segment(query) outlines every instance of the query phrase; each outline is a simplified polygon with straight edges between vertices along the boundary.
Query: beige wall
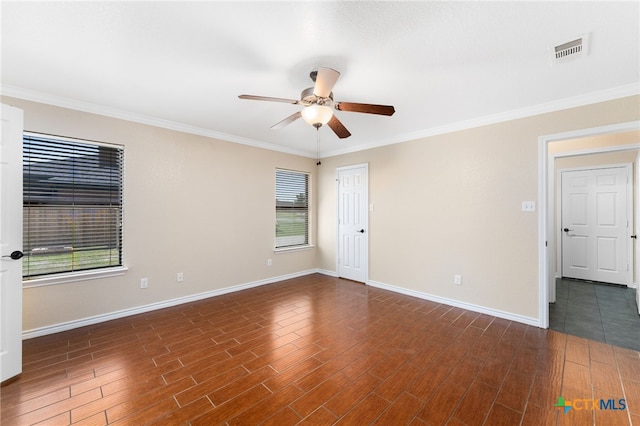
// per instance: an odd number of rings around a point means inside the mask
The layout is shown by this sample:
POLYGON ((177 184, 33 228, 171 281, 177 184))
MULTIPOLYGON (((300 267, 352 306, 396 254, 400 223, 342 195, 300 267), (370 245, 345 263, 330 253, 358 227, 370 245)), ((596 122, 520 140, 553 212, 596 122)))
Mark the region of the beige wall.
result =
POLYGON ((369 280, 534 319, 538 317, 537 213, 521 212, 521 201, 538 199, 538 136, 640 119, 640 100, 637 96, 471 129, 324 159, 318 169, 314 160, 25 101, 5 98, 1 101, 25 109, 25 130, 125 144, 125 258, 129 271, 121 277, 24 289, 24 330, 29 330, 196 294, 318 268, 335 272, 336 244, 336 167, 361 163, 369 163, 369 200, 376 208, 370 215, 369 244, 369 280), (273 251, 274 209, 274 170, 277 166, 311 172, 317 217, 313 231, 316 236, 316 249, 274 255, 273 251), (139 290, 139 278, 149 276, 149 289, 139 290), (176 272, 185 272, 185 283, 175 284, 176 272), (453 274, 462 274, 463 285, 453 285, 453 274), (266 258, 273 258, 273 267, 266 267, 266 258))
POLYGON ((308 270, 316 267, 315 249, 277 254, 273 252, 275 215, 274 206, 275 169, 279 167, 310 172, 313 178, 316 168, 314 160, 100 116, 4 97, 1 102, 24 109, 25 130, 125 145, 124 242, 125 264, 129 269, 124 276, 24 289, 23 329, 28 330, 105 314, 178 298, 308 270), (149 289, 139 289, 140 277, 149 277, 149 289), (176 272, 184 272, 184 283, 176 283, 176 272), (273 259, 273 267, 267 267, 267 258, 273 259))
POLYGON ((534 319, 538 318, 538 257, 537 253, 538 213, 521 212, 521 202, 538 199, 538 140, 540 136, 631 121, 640 119, 639 96, 616 100, 417 140, 324 159, 319 172, 319 268, 335 271, 336 224, 335 167, 361 163, 369 163, 369 200, 375 207, 369 218, 369 279, 384 284, 480 306, 534 319), (453 285, 453 274, 462 274, 462 286, 453 285))

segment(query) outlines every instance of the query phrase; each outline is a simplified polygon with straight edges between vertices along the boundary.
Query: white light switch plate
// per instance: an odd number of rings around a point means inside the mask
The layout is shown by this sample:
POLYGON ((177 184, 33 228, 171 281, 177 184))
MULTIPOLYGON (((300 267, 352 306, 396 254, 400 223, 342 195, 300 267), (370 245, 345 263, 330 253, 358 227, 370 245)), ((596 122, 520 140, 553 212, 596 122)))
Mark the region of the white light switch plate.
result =
POLYGON ((523 201, 522 204, 522 211, 525 212, 534 212, 535 210, 535 201, 523 201))

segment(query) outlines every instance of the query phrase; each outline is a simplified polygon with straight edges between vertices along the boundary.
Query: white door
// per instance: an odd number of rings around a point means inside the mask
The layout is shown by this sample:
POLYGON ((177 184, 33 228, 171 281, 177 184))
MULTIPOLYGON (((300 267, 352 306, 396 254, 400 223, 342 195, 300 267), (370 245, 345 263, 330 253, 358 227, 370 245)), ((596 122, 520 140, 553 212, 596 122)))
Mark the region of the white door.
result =
POLYGON ((629 221, 631 220, 629 195, 630 185, 630 167, 616 167, 586 170, 563 171, 561 175, 562 183, 562 273, 564 277, 619 284, 630 284, 629 254, 631 230, 629 221))
POLYGON ((368 165, 361 165, 357 166, 338 168, 338 186, 338 262, 337 269, 339 277, 345 278, 364 283, 367 281, 368 261, 368 165))
MULTIPOLYGON (((634 222, 635 230, 634 234, 638 236, 638 227, 640 227, 640 175, 637 171, 640 164, 640 150, 637 155, 635 164, 636 170, 635 189, 634 187, 633 193, 635 204, 635 209, 634 222)), ((640 285, 637 285, 640 281, 638 277, 638 272, 640 269, 640 248, 638 244, 638 239, 634 238, 632 241, 633 251, 635 258, 634 276, 636 287, 636 299, 638 311, 640 315, 640 285)))
POLYGON ((0 382, 21 373, 22 368, 22 259, 12 259, 11 253, 17 252, 12 257, 21 257, 22 243, 22 148, 23 115, 22 110, 2 104, 2 120, 0 146, 0 254, 2 255, 0 263, 0 382))

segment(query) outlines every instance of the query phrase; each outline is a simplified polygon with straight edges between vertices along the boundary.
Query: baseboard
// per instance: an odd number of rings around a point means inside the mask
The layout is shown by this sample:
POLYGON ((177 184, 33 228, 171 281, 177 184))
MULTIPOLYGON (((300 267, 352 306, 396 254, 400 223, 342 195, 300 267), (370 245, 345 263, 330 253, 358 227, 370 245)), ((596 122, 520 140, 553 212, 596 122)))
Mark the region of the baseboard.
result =
POLYGON ((333 271, 321 269, 317 269, 317 273, 333 277, 338 277, 338 275, 336 271, 333 271))
POLYGON ((464 302, 404 288, 371 280, 366 283, 373 287, 391 291, 402 294, 419 298, 460 308, 467 310, 484 314, 537 327, 541 327, 539 319, 524 316, 508 312, 485 307, 464 302))
POLYGON ((116 319, 169 307, 213 297, 273 283, 316 273, 324 273, 316 269, 312 269, 294 273, 251 282, 224 288, 150 304, 80 319, 22 331, 22 339, 24 340, 56 333, 103 322, 116 319))
MULTIPOLYGON (((333 277, 337 277, 337 272, 323 269, 312 269, 298 272, 214 290, 127 309, 52 325, 23 331, 22 336, 23 340, 34 338, 95 324, 111 320, 148 312, 208 298, 239 291, 316 273, 333 277)), ((371 280, 366 283, 374 287, 452 306, 526 324, 539 327, 539 320, 503 311, 497 310, 429 294, 371 280)))

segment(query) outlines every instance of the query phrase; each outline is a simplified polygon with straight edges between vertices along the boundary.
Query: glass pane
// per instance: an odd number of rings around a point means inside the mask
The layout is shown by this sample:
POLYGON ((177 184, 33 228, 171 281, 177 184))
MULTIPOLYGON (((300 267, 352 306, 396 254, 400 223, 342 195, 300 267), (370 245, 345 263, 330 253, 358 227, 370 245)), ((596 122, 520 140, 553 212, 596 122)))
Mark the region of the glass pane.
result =
POLYGON ((308 174, 299 172, 280 170, 276 170, 276 215, 275 244, 276 248, 304 245, 308 244, 308 227, 309 223, 308 206, 308 174))
POLYGON ((122 149, 66 140, 57 140, 52 137, 38 137, 26 135, 23 140, 24 146, 24 244, 23 277, 29 277, 122 265, 122 149))

